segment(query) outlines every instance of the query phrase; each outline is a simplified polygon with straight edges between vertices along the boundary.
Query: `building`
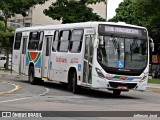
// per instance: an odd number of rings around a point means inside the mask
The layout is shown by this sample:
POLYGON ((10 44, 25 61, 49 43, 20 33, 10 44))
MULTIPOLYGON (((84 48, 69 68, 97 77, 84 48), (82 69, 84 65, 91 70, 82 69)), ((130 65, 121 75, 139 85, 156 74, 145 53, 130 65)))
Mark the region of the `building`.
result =
MULTIPOLYGON (((53 24, 57 24, 61 23, 61 21, 53 20, 51 20, 53 19, 47 16, 46 17, 44 13, 43 15, 43 10, 48 8, 52 3, 53 2, 57 1, 55 0, 50 0, 48 1, 44 4, 40 5, 36 5, 35 7, 30 8, 30 10, 28 12, 28 16, 24 17, 21 15, 17 14, 13 17, 10 19, 9 19, 8 23, 17 28, 17 27, 26 26, 24 27, 33 26, 40 25, 53 24)), ((98 4, 90 5, 88 6, 93 8, 93 12, 96 13, 102 17, 105 18, 106 9, 106 5, 104 3, 100 3, 98 4)))

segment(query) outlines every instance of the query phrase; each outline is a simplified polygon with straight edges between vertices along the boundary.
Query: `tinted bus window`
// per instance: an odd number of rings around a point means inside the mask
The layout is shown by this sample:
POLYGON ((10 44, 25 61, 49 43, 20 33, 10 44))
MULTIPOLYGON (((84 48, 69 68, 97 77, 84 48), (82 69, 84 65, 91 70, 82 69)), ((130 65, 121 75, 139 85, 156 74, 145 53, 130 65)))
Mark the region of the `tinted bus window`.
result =
POLYGON ((59 32, 57 30, 54 35, 54 37, 52 47, 52 51, 56 51, 57 49, 57 47, 59 39, 59 32))
POLYGON ((74 30, 73 29, 72 34, 70 45, 70 51, 73 52, 80 52, 81 50, 82 44, 83 34, 83 30, 74 30))
POLYGON ((29 40, 28 49, 33 50, 37 50, 38 49, 39 37, 39 32, 31 32, 30 35, 29 40))
POLYGON ((38 48, 38 50, 41 50, 42 48, 43 43, 44 33, 42 30, 40 33, 39 43, 38 48))
POLYGON ((60 38, 61 38, 58 45, 58 50, 61 52, 67 52, 68 50, 68 44, 69 46, 70 33, 72 32, 68 31, 61 31, 61 35, 60 38))
POLYGON ((15 50, 19 50, 20 48, 21 43, 22 33, 16 33, 15 40, 14 48, 15 50))

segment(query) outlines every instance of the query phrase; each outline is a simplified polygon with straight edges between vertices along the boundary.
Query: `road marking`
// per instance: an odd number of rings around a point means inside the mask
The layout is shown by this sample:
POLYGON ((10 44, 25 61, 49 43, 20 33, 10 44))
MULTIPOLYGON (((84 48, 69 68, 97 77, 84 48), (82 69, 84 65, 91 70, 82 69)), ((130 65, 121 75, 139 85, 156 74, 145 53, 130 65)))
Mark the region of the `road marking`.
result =
POLYGON ((17 83, 13 82, 0 82, 2 83, 9 84, 15 86, 15 88, 11 90, 0 92, 0 95, 5 94, 9 94, 20 89, 21 89, 21 85, 17 83))
POLYGON ((31 98, 41 96, 43 96, 49 92, 49 89, 47 88, 45 88, 46 90, 44 93, 33 96, 20 98, 8 100, 2 101, 0 101, 0 104, 3 103, 11 102, 16 101, 18 101, 31 98))
POLYGON ((31 97, 27 97, 15 99, 10 100, 0 101, 0 105, 2 103, 5 103, 15 101, 24 100, 25 99, 35 97, 33 96, 31 97))
POLYGON ((38 95, 39 96, 43 96, 49 92, 49 89, 48 88, 44 88, 46 89, 46 92, 43 93, 38 95))

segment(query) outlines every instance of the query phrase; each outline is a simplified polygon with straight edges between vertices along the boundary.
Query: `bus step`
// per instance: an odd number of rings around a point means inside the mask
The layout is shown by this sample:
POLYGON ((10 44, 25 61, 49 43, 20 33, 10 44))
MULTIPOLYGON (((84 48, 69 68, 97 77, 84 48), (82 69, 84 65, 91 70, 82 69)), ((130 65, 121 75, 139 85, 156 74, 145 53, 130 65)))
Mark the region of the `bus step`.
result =
POLYGON ((44 77, 45 78, 41 78, 43 79, 41 80, 48 81, 48 78, 44 77))

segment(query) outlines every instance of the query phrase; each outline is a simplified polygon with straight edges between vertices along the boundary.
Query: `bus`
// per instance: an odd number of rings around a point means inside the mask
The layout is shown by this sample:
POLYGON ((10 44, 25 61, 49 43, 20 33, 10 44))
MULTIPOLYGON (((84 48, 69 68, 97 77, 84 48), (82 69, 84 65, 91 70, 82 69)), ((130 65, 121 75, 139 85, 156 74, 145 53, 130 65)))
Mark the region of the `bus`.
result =
POLYGON ((103 22, 86 22, 82 23, 63 24, 55 25, 51 25, 30 27, 20 28, 16 29, 15 34, 13 49, 13 70, 21 74, 28 76, 28 80, 30 84, 35 84, 39 83, 43 81, 64 83, 68 85, 68 88, 72 90, 74 93, 78 93, 82 87, 94 89, 106 89, 112 91, 114 95, 120 95, 122 91, 136 90, 141 91, 145 91, 147 85, 149 69, 149 46, 150 48, 148 33, 145 27, 136 26, 123 23, 103 22))

